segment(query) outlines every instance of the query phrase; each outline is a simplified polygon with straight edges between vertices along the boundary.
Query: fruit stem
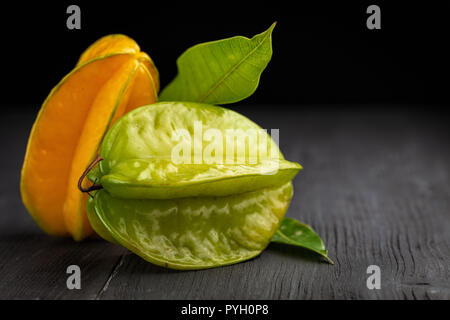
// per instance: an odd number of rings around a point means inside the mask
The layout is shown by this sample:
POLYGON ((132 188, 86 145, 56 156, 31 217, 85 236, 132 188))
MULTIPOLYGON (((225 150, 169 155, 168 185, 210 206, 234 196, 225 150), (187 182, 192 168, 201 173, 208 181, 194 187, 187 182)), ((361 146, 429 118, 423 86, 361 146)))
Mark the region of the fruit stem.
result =
POLYGON ((93 167, 103 160, 104 159, 100 157, 100 154, 97 154, 97 155, 84 171, 80 178, 78 182, 78 187, 81 192, 86 193, 87 193, 92 197, 90 193, 91 191, 98 190, 102 189, 104 187, 100 184, 95 184, 96 180, 90 187, 86 188, 85 189, 82 185, 84 179, 93 167))

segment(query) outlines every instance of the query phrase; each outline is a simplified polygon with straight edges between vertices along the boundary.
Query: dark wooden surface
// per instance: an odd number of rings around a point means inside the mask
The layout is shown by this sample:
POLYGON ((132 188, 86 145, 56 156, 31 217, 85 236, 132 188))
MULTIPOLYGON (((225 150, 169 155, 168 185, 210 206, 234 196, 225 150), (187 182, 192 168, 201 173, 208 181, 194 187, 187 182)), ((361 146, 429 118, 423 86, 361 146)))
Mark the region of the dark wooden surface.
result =
POLYGON ((252 108, 240 110, 265 128, 280 128, 280 145, 287 159, 300 162, 305 168, 295 179, 295 195, 287 215, 309 223, 323 238, 336 265, 325 264, 315 255, 298 248, 272 244, 257 259, 231 266, 201 271, 172 271, 153 266, 122 248, 99 240, 90 240, 80 243, 48 236, 38 229, 22 205, 19 192, 19 176, 28 134, 37 111, 31 108, 3 108, 0 125, 2 143, 0 197, 0 299, 450 299, 450 181, 449 118, 441 111, 424 107, 422 112, 404 107, 359 106, 352 109, 314 107, 301 109, 293 106, 282 108, 252 108), (66 289, 66 267, 71 264, 80 265, 82 274, 82 290, 66 289), (370 290, 366 287, 367 267, 373 264, 381 267, 381 290, 370 290))

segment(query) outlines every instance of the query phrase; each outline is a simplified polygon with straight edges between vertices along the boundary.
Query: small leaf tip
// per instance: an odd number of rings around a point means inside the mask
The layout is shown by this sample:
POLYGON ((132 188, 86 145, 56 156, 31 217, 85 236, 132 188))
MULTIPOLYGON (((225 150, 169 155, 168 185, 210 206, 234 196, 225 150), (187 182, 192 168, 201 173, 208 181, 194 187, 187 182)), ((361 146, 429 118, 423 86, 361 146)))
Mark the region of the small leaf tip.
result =
POLYGON ((279 22, 276 21, 275 20, 269 28, 269 30, 273 31, 273 30, 277 24, 279 22))

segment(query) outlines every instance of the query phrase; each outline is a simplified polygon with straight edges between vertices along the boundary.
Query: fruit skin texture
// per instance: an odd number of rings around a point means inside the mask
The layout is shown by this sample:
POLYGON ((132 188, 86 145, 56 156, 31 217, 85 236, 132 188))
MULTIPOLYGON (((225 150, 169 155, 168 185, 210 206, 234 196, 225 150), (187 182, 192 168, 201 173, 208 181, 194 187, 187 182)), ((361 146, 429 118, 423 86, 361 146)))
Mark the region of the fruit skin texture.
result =
MULTIPOLYGON (((207 150, 211 144, 205 142, 202 146, 202 163, 193 164, 175 163, 172 152, 179 142, 173 139, 173 133, 185 129, 195 138, 195 125, 201 122, 205 133, 209 128, 225 134, 228 129, 260 129, 257 125, 238 113, 223 108, 202 104, 183 102, 162 102, 139 108, 122 117, 108 132, 103 141, 100 154, 103 159, 88 177, 92 181, 96 181, 103 186, 87 204, 88 217, 97 233, 106 240, 121 244, 146 260, 160 266, 176 269, 202 269, 227 265, 247 260, 259 254, 267 246, 286 212, 293 194, 292 180, 301 168, 299 164, 286 161, 275 143, 265 132, 266 137, 246 146, 258 149, 273 148, 274 152, 260 153, 256 162, 251 163, 249 156, 244 161, 224 164, 226 153, 220 163, 209 161, 207 150), (268 174, 263 165, 277 161, 278 171, 268 174)), ((221 141, 226 148, 225 136, 217 135, 221 141)))
POLYGON ((150 57, 140 50, 135 41, 123 35, 108 35, 92 44, 82 55, 76 67, 54 87, 42 105, 30 134, 21 175, 21 194, 24 205, 40 227, 48 234, 62 236, 70 235, 76 240, 81 240, 93 233, 86 214, 85 204, 87 196, 77 189, 78 178, 95 155, 107 130, 120 116, 140 106, 156 102, 159 85, 158 73, 150 57))

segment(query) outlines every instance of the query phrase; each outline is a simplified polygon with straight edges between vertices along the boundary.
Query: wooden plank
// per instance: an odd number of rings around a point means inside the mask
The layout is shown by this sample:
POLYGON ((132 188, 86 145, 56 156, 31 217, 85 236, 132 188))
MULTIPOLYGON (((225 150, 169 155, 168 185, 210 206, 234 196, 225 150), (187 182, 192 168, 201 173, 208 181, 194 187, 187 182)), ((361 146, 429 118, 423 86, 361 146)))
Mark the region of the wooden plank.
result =
POLYGON ((449 132, 438 122, 427 123, 419 114, 411 118, 407 113, 393 114, 337 113, 325 114, 314 112, 301 115, 293 111, 285 113, 258 112, 252 109, 248 114, 265 128, 280 128, 280 145, 288 159, 299 161, 306 168, 295 180, 296 195, 287 215, 309 223, 322 235, 336 264, 317 263, 317 257, 300 249, 273 244, 257 259, 233 266, 211 270, 182 272, 161 269, 148 264, 134 255, 127 255, 121 268, 102 298, 171 299, 386 299, 447 299, 450 293, 449 250, 450 233, 448 167, 450 162, 446 137, 441 135, 449 132), (380 266, 382 274, 382 290, 367 290, 367 267, 372 264, 380 266))
POLYGON ((92 240, 81 243, 75 243, 70 239, 56 239, 39 233, 3 236, 0 239, 0 299, 95 299, 105 284, 123 250, 123 249, 100 240, 92 240), (81 270, 81 290, 68 290, 66 283, 69 274, 66 273, 67 267, 74 264, 79 266, 81 270))
POLYGON ((274 113, 272 108, 243 108, 239 110, 264 127, 280 129, 280 145, 287 159, 300 162, 305 168, 295 180, 295 196, 287 215, 308 223, 323 237, 335 266, 320 261, 317 256, 299 248, 273 244, 257 258, 237 265, 201 271, 173 271, 154 266, 119 247, 99 241, 76 244, 69 240, 52 239, 39 232, 21 205, 17 189, 18 173, 31 117, 22 113, 2 118, 1 134, 7 133, 14 137, 7 144, 10 157, 0 159, 6 179, 1 182, 0 249, 0 298, 171 299, 450 299, 450 160, 448 118, 438 114, 372 109, 335 111, 318 107, 299 111, 293 106, 274 113), (79 264, 82 268, 84 292, 65 291, 65 269, 69 263, 79 264), (381 268, 381 290, 369 290, 366 285, 367 267, 373 263, 381 268))

